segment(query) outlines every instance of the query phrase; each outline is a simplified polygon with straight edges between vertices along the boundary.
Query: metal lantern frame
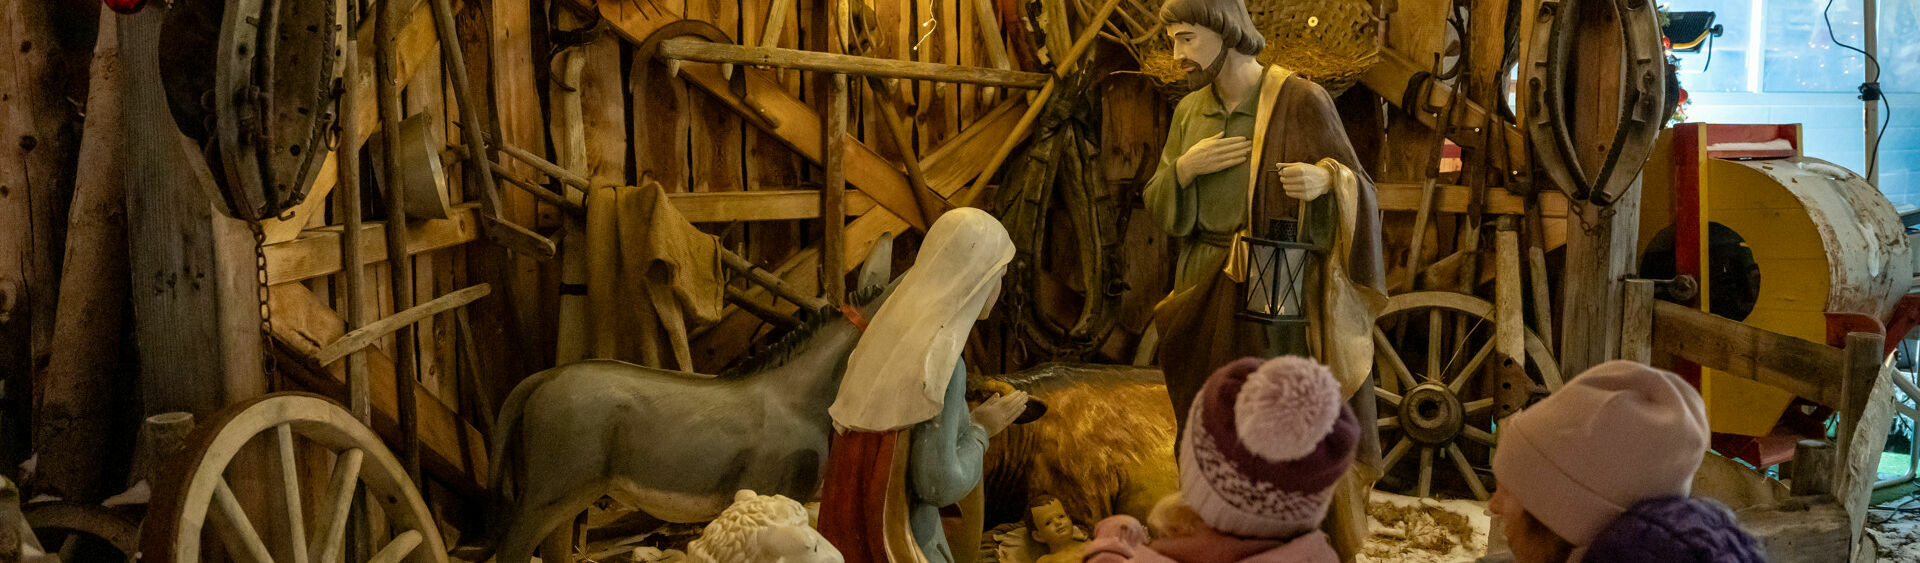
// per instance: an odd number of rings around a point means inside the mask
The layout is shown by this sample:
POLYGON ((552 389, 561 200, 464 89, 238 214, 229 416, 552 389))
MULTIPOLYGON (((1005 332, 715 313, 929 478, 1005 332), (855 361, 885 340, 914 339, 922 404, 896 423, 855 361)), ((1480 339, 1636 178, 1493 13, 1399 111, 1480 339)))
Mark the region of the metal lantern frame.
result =
POLYGON ((1271 325, 1305 324, 1310 301, 1305 293, 1308 274, 1324 256, 1326 250, 1323 246, 1299 240, 1300 226, 1308 219, 1303 212, 1299 219, 1269 219, 1268 237, 1246 237, 1247 269, 1242 308, 1235 314, 1237 318, 1257 323, 1271 325))

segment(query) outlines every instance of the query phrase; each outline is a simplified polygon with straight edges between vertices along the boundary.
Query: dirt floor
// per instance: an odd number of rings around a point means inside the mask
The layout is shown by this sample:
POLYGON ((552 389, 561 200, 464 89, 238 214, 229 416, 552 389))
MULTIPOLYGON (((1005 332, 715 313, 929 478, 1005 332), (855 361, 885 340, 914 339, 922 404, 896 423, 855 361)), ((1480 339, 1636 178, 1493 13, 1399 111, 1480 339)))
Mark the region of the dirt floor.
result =
POLYGON ((1485 553, 1490 529, 1490 517, 1485 503, 1468 500, 1452 500, 1436 501, 1376 491, 1371 494, 1370 511, 1372 535, 1367 543, 1364 555, 1367 561, 1386 562, 1429 563, 1471 561, 1485 553))
POLYGON ((1920 495, 1910 495, 1875 505, 1870 509, 1866 533, 1877 543, 1879 561, 1892 561, 1907 562, 1920 561, 1920 495))

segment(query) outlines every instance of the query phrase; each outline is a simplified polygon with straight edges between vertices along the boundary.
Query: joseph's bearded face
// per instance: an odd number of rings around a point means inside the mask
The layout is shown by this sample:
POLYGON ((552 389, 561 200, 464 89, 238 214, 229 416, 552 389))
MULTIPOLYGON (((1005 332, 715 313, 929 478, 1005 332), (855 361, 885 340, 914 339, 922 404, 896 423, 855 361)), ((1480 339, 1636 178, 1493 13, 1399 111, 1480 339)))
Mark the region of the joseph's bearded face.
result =
POLYGON ((1225 51, 1221 34, 1202 26, 1185 23, 1168 24, 1166 32, 1172 43, 1172 53, 1175 60, 1186 74, 1190 88, 1197 89, 1210 84, 1223 66, 1225 51))

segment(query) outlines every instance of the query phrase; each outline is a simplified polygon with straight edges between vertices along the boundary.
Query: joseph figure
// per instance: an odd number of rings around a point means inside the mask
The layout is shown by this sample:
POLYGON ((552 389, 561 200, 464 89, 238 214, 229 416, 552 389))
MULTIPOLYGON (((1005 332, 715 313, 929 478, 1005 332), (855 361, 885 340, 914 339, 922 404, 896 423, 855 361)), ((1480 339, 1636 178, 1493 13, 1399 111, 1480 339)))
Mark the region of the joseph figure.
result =
MULTIPOLYGON (((1154 325, 1161 336, 1157 351, 1174 411, 1183 432, 1191 402, 1213 370, 1243 356, 1293 355, 1313 358, 1330 367, 1361 421, 1372 421, 1377 411, 1369 379, 1373 360, 1372 325, 1386 301, 1375 187, 1358 160, 1331 99, 1323 88, 1278 66, 1263 65, 1255 58, 1265 45, 1242 0, 1167 0, 1159 14, 1193 91, 1177 104, 1158 166, 1143 195, 1149 212, 1178 243, 1174 291, 1155 308, 1154 325), (1299 239, 1326 250, 1310 263, 1305 282, 1306 324, 1266 324, 1236 318, 1247 296, 1246 236, 1270 236, 1265 227, 1273 219, 1297 220, 1299 239)), ((1352 561, 1366 535, 1365 493, 1377 477, 1378 435, 1369 425, 1363 433, 1353 468, 1336 490, 1325 527, 1343 559, 1352 561)))

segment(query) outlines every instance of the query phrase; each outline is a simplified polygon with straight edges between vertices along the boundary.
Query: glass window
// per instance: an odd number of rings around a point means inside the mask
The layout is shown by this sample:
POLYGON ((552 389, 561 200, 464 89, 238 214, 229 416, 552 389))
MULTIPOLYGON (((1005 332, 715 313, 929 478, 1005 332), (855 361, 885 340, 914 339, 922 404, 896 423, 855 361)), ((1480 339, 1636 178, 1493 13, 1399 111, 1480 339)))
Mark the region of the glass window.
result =
POLYGON ((1698 53, 1674 53, 1678 60, 1679 78, 1682 86, 1691 92, 1729 92, 1750 91, 1748 65, 1757 22, 1754 16, 1754 0, 1675 0, 1666 6, 1670 11, 1710 11, 1716 14, 1714 23, 1724 28, 1721 36, 1707 39, 1698 53))
POLYGON ((1860 47, 1864 44, 1862 22, 1864 15, 1860 0, 1765 0, 1762 26, 1764 50, 1762 89, 1768 92, 1854 92, 1863 80, 1865 63, 1858 53, 1835 44, 1834 37, 1844 44, 1860 47), (1829 17, 1832 24, 1831 35, 1827 23, 1829 17))

